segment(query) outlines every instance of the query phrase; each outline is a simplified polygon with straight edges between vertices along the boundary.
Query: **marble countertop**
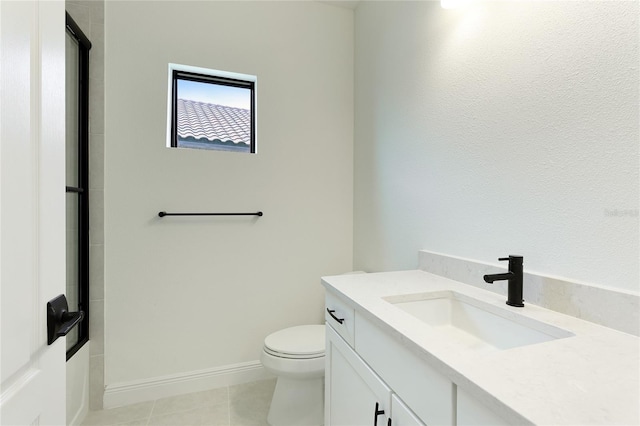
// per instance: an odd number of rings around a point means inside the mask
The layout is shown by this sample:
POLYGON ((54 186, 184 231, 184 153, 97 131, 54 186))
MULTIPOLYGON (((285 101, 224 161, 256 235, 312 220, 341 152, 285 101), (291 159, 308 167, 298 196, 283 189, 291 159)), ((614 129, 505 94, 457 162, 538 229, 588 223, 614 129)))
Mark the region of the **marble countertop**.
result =
POLYGON ((640 424, 640 338, 567 315, 525 303, 524 309, 505 305, 506 297, 420 270, 346 275, 323 277, 323 285, 349 303, 362 315, 395 337, 398 342, 412 349, 443 374, 511 424, 562 425, 636 425, 640 424), (454 341, 383 299, 385 297, 433 291, 454 291, 506 310, 509 315, 521 315, 569 331, 573 336, 536 344, 480 353, 462 350, 454 341))

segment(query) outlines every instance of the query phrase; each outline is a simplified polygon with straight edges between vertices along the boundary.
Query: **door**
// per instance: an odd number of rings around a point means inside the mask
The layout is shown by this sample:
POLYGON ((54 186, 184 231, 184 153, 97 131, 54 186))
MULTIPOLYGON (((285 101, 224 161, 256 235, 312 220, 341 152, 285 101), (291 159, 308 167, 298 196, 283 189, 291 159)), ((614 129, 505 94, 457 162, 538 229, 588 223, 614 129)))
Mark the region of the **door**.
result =
POLYGON ((327 334, 326 357, 325 386, 325 424, 329 426, 387 426, 391 407, 391 391, 328 324, 325 329, 327 334))
POLYGON ((47 345, 47 302, 65 291, 65 244, 64 95, 65 22, 64 1, 6 1, 0 2, 0 325, 0 425, 65 425, 65 338, 47 345))

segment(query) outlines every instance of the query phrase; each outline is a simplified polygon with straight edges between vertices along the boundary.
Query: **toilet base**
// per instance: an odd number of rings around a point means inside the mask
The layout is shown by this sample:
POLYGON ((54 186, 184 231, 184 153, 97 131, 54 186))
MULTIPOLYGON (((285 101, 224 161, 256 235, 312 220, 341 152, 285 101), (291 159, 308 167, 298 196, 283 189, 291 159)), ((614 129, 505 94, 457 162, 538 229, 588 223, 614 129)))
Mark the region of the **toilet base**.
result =
POLYGON ((324 377, 312 379, 299 380, 280 376, 278 377, 267 420, 270 426, 320 426, 324 424, 324 377))

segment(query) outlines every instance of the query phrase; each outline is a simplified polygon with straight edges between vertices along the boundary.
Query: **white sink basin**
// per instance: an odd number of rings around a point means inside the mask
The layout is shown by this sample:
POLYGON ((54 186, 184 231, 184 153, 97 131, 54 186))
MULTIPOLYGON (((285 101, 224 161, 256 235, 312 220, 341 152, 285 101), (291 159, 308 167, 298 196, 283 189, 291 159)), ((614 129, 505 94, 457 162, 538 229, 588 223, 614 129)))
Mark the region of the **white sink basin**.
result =
POLYGON ((468 349, 483 351, 501 350, 544 342, 574 336, 571 332, 556 327, 453 291, 434 292, 393 296, 382 298, 398 308, 410 314, 429 326, 446 333, 446 337, 451 339, 468 349))

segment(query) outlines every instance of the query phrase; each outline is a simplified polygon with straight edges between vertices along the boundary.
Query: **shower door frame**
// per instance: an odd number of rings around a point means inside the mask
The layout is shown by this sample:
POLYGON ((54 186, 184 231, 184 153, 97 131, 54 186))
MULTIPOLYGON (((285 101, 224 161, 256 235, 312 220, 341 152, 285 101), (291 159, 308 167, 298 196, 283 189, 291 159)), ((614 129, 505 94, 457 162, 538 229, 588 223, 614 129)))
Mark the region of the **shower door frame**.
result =
MULTIPOLYGON (((78 309, 84 311, 84 319, 78 324, 78 341, 66 353, 67 362, 89 339, 89 173, 88 169, 89 161, 89 52, 92 44, 70 15, 66 12, 66 32, 78 42, 79 53, 78 78, 78 187, 66 186, 66 193, 77 193, 78 199, 78 309)), ((71 305, 70 310, 76 310, 71 305)))

